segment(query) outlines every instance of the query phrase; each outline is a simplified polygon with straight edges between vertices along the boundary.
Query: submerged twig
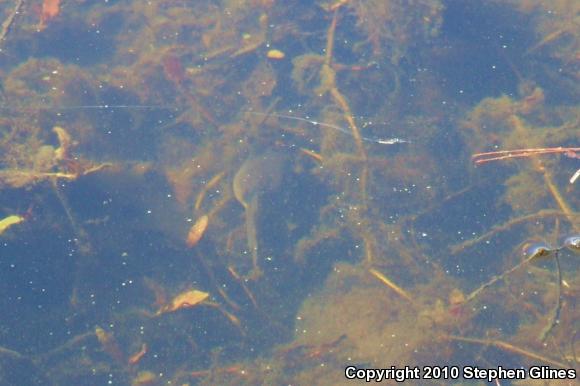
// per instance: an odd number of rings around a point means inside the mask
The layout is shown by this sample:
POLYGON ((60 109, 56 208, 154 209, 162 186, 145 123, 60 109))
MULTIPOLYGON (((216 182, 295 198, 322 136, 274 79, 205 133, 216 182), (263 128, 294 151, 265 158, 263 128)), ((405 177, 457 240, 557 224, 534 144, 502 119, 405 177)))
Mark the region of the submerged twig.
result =
POLYGON ((395 292, 398 295, 403 298, 407 301, 414 305, 415 303, 413 299, 410 294, 387 277, 376 269, 370 268, 369 272, 380 281, 395 292))
POLYGON ((557 287, 557 302, 552 311, 550 318, 550 322, 548 326, 544 329, 540 335, 540 340, 545 341, 554 328, 559 322, 560 314, 562 306, 562 274, 558 254, 557 252, 554 257, 556 263, 558 284, 557 287))
POLYGON ((523 158, 535 155, 552 154, 564 154, 572 158, 576 158, 580 156, 580 148, 576 147, 556 147, 552 148, 532 148, 508 150, 478 153, 472 155, 472 159, 475 164, 479 165, 484 163, 506 159, 517 158, 523 158))
MULTIPOLYGON (((473 239, 467 240, 451 247, 451 253, 455 254, 467 248, 469 248, 489 238, 498 233, 505 231, 514 226, 529 221, 547 217, 568 217, 568 214, 560 210, 552 209, 545 209, 539 211, 536 213, 522 216, 514 218, 502 224, 494 226, 492 229, 480 236, 473 239)), ((580 217, 580 213, 574 213, 574 217, 580 217)))
POLYGON ((483 284, 475 290, 470 293, 465 299, 464 303, 468 303, 474 299, 483 291, 497 282, 501 280, 505 277, 510 274, 537 257, 536 255, 531 255, 517 264, 511 268, 498 275, 494 275, 490 280, 483 284))
POLYGON ((520 355, 525 357, 531 359, 543 362, 547 364, 566 369, 570 367, 568 364, 549 358, 514 345, 500 340, 490 340, 475 338, 471 338, 452 335, 449 335, 445 337, 450 340, 469 343, 478 344, 486 346, 492 346, 502 350, 520 355))
MULTIPOLYGON (((13 10, 2 24, 0 31, 0 48, 2 43, 6 38, 8 34, 16 16, 18 15, 19 11, 22 6, 23 2, 23 0, 16 0, 16 3, 13 10)), ((1 47, 0 50, 1 52, 1 47)))

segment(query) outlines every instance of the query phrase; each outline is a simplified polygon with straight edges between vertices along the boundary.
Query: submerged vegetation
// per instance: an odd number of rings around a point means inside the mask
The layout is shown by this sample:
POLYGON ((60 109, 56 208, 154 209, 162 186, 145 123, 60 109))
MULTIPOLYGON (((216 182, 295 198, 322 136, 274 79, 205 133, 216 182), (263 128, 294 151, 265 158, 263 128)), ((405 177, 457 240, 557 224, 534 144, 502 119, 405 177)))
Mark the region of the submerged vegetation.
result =
POLYGON ((28 376, 28 384, 226 385, 255 384, 344 384, 344 366, 379 367, 447 364, 513 368, 533 364, 577 369, 578 283, 579 185, 572 176, 578 168, 580 118, 578 0, 501 0, 473 2, 434 0, 345 0, 308 2, 263 0, 62 2, 12 0, 0 4, 0 308, 7 310, 0 319, 0 386, 28 376))

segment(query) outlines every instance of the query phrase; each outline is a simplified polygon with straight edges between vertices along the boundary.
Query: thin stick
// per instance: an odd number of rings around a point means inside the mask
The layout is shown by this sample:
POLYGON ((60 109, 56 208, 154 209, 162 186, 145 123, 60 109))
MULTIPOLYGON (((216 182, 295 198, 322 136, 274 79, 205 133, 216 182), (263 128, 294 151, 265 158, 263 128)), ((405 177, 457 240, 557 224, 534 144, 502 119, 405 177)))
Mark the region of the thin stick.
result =
POLYGON ((20 9, 23 3, 23 0, 17 0, 14 8, 10 15, 7 18, 2 24, 0 31, 0 43, 5 40, 12 25, 16 16, 17 15, 18 15, 20 9))
POLYGON ((516 265, 509 269, 498 275, 493 276, 490 280, 479 287, 468 295, 463 303, 467 303, 471 301, 476 297, 483 291, 497 282, 501 280, 506 276, 510 274, 537 257, 534 253, 532 255, 522 261, 516 265))
MULTIPOLYGON (((354 134, 346 128, 329 123, 321 122, 297 116, 274 113, 266 113, 251 111, 246 111, 247 114, 260 116, 271 117, 302 122, 310 124, 317 127, 332 129, 354 138, 354 134)), ((395 137, 385 139, 369 137, 360 136, 360 140, 367 142, 385 145, 390 145, 404 143, 410 143, 411 141, 395 137)), ((355 122, 351 115, 349 116, 349 126, 355 122)))
MULTIPOLYGON (((553 255, 556 263, 558 284, 557 302, 552 311, 549 323, 540 334, 540 340, 544 342, 554 328, 559 322, 562 305, 562 277, 561 268, 558 255, 562 248, 562 246, 549 255, 553 255)), ((535 254, 531 254, 530 256, 511 268, 503 272, 502 274, 494 276, 488 281, 472 292, 467 296, 464 303, 467 303, 471 301, 486 289, 532 260, 539 257, 535 254)))
POLYGON ((570 367, 569 365, 550 358, 545 357, 522 348, 516 346, 506 342, 498 340, 489 340, 474 338, 470 338, 450 335, 446 337, 447 339, 457 341, 478 344, 486 346, 492 346, 500 349, 506 351, 514 353, 528 358, 542 362, 565 369, 570 367))
POLYGON ((522 158, 529 157, 533 155, 553 154, 562 153, 570 153, 574 154, 580 152, 580 148, 573 147, 571 148, 557 147, 555 148, 534 148, 524 149, 506 150, 490 152, 478 153, 473 155, 472 159, 477 165, 489 162, 506 159, 517 158, 522 158))
MULTIPOLYGON (((496 234, 507 230, 513 226, 529 221, 547 217, 567 217, 570 215, 558 209, 543 209, 536 213, 514 218, 502 224, 494 226, 491 230, 480 236, 463 242, 454 246, 452 246, 450 250, 451 254, 456 254, 465 249, 473 246, 487 239, 489 239, 496 234)), ((579 217, 580 213, 574 213, 574 217, 579 217)))
POLYGON ((550 324, 543 330, 540 336, 540 341, 545 341, 555 326, 559 323, 560 315, 562 304, 562 276, 558 253, 557 251, 554 257, 556 263, 558 284, 557 289, 558 290, 557 297, 557 303, 552 312, 550 320, 550 324))
POLYGON ((472 158, 473 159, 486 156, 492 156, 508 154, 517 153, 539 153, 564 152, 570 151, 575 152, 580 151, 580 148, 553 147, 554 148, 529 148, 509 150, 504 150, 478 153, 473 155, 472 158))
POLYGON ((414 300, 409 294, 409 293, 399 286, 392 281, 383 274, 377 270, 372 268, 368 271, 380 281, 395 292, 398 295, 406 300, 412 304, 415 304, 414 300))

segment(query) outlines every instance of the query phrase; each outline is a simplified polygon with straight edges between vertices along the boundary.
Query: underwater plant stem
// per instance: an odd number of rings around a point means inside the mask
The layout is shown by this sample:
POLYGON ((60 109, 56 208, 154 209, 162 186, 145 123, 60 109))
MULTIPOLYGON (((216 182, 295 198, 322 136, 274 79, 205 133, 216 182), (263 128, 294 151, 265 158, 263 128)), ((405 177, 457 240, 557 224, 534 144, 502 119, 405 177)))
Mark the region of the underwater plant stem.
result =
MULTIPOLYGON (((533 157, 532 161, 534 169, 539 173, 541 173, 546 184, 550 192, 557 204, 564 213, 575 231, 579 231, 580 229, 577 221, 574 220, 573 212, 570 207, 561 194, 558 188, 554 183, 551 175, 540 159, 533 157)), ((523 138, 528 138, 530 135, 529 130, 524 121, 518 116, 514 114, 510 118, 510 122, 513 127, 515 132, 523 138)))
POLYGON ((330 93, 332 98, 342 111, 344 119, 347 121, 356 145, 357 151, 362 161, 362 168, 359 182, 363 205, 366 207, 368 174, 369 174, 367 162, 368 158, 360 131, 353 118, 353 115, 346 99, 339 90, 336 81, 336 74, 331 66, 333 54, 334 42, 338 13, 338 9, 335 9, 332 21, 327 33, 326 53, 324 62, 321 68, 320 74, 321 82, 321 90, 325 90, 330 93))
POLYGON ((334 40, 337 22, 338 14, 338 9, 335 9, 333 13, 333 17, 327 33, 326 49, 325 52, 324 65, 330 66, 332 62, 334 44, 334 40))
POLYGON ((415 302, 411 295, 405 290, 399 286, 379 271, 373 268, 370 268, 369 271, 372 275, 402 298, 408 302, 415 306, 415 302))
POLYGON ((67 218, 76 237, 76 240, 75 240, 81 254, 85 255, 90 253, 92 249, 89 241, 89 237, 86 231, 79 225, 74 216, 68 200, 59 187, 56 179, 52 179, 52 186, 56 196, 61 204, 65 212, 67 218))
POLYGON ((501 280, 506 276, 510 274, 537 257, 536 255, 531 255, 516 265, 509 269, 498 275, 493 276, 490 280, 479 287, 468 295, 463 303, 468 303, 474 299, 483 291, 497 282, 501 280))
POLYGON ((564 154, 573 154, 580 152, 580 148, 574 147, 556 147, 554 148, 531 148, 485 152, 473 154, 471 158, 475 164, 479 165, 486 163, 505 159, 520 158, 526 158, 534 155, 553 154, 563 153, 564 154))
MULTIPOLYGON (((465 249, 473 246, 491 237, 496 234, 507 230, 516 225, 541 218, 550 217, 568 217, 568 214, 560 210, 554 209, 544 209, 535 213, 514 218, 502 224, 494 226, 493 228, 484 234, 476 238, 468 240, 454 246, 452 246, 450 250, 451 254, 456 254, 465 249)), ((573 212, 573 217, 577 217, 580 215, 573 212)))
POLYGON ((22 7, 24 0, 16 0, 15 6, 14 6, 13 10, 2 24, 1 26, 0 33, 0 48, 2 43, 6 38, 14 21, 15 17, 19 14, 20 8, 22 7))
POLYGON ((250 250, 252 258, 252 264, 253 268, 249 278, 255 279, 262 275, 259 266, 258 249, 257 226, 256 219, 257 221, 258 207, 258 197, 254 196, 250 202, 245 207, 245 220, 247 241, 247 245, 250 250))
POLYGON ((566 369, 570 367, 569 365, 550 358, 548 358, 506 342, 499 340, 490 340, 464 337, 451 335, 444 337, 449 340, 478 344, 486 346, 492 346, 508 352, 514 353, 530 359, 539 361, 551 365, 566 369))
POLYGON ((554 328, 559 322, 562 305, 562 274, 559 259, 557 252, 554 257, 557 270, 557 278, 558 282, 557 289, 557 302, 552 311, 549 324, 542 332, 540 336, 540 341, 545 341, 554 328))
POLYGON ((574 213, 566 201, 561 194, 559 190, 554 183, 550 174, 541 164, 538 159, 538 163, 542 168, 543 178, 547 185, 549 190, 553 197, 556 202, 566 216, 572 227, 577 233, 580 229, 578 222, 575 218, 574 213))

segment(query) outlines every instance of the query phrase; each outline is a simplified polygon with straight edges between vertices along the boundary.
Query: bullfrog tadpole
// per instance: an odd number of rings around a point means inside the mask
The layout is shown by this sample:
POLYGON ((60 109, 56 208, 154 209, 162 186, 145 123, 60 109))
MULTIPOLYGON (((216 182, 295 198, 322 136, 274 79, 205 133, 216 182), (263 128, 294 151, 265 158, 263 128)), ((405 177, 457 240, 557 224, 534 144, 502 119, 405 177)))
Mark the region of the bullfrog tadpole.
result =
POLYGON ((233 181, 233 191, 236 198, 244 208, 245 212, 245 222, 247 241, 247 245, 251 252, 253 269, 248 278, 254 279, 262 275, 258 262, 257 219, 257 215, 259 200, 262 195, 266 193, 275 192, 279 187, 282 180, 282 176, 286 160, 285 154, 271 153, 266 153, 256 156, 252 156, 245 161, 235 175, 233 181))

